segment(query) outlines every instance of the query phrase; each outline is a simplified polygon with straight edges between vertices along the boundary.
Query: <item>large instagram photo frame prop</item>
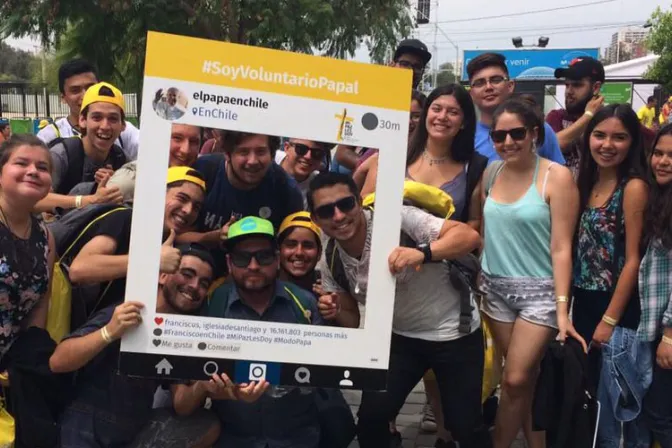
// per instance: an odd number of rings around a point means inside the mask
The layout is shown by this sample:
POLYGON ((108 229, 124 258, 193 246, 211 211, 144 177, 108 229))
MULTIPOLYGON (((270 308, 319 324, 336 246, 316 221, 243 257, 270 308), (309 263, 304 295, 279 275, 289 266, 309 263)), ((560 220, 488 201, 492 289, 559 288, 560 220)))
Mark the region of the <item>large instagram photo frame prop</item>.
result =
POLYGON ((128 375, 181 379, 204 379, 214 372, 225 372, 232 378, 242 378, 240 371, 253 363, 267 364, 266 377, 275 384, 344 387, 343 383, 362 389, 384 389, 388 364, 395 289, 395 281, 388 268, 388 255, 398 244, 410 105, 411 71, 255 47, 150 32, 148 36, 142 104, 140 147, 137 169, 126 299, 144 302, 143 323, 124 337, 121 346, 120 370, 128 375), (165 184, 172 123, 290 137, 380 149, 378 178, 364 326, 360 329, 159 314, 155 313, 166 189, 165 184), (177 120, 169 121, 159 117, 151 107, 157 90, 176 87, 188 97, 188 111, 177 120), (236 334, 255 335, 254 342, 227 339, 236 334), (276 337, 299 342, 295 343, 276 343, 276 337), (304 369, 311 373, 311 381, 306 385, 304 369), (246 105, 229 98, 250 99, 246 105), (304 336, 306 331, 316 331, 320 336, 304 336), (166 333, 180 333, 180 337, 172 337, 166 333))

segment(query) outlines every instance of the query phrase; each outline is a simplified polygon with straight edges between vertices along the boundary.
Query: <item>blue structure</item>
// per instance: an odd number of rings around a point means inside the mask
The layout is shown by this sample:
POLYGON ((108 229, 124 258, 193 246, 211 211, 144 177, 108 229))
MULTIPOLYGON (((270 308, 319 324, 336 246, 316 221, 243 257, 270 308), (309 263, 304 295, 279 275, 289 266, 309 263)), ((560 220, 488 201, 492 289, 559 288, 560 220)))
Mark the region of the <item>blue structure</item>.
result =
POLYGON ((511 79, 553 79, 555 68, 567 67, 572 60, 579 57, 584 57, 588 56, 599 60, 599 51, 596 47, 591 49, 527 49, 505 50, 465 50, 463 56, 463 68, 462 79, 466 81, 468 78, 466 70, 467 64, 475 57, 483 53, 498 53, 506 56, 506 61, 511 79))

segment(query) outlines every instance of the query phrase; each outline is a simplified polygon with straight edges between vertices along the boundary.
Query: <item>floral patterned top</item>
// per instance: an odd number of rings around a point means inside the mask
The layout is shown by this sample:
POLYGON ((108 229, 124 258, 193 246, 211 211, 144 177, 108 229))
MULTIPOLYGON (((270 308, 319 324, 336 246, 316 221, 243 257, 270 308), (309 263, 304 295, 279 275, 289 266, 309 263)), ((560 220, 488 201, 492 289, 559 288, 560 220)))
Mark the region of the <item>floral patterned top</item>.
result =
POLYGON ((48 234, 46 229, 37 218, 33 217, 30 237, 26 240, 18 238, 4 225, 0 222, 0 358, 7 352, 19 332, 22 323, 38 302, 47 292, 49 281, 48 258, 49 253, 48 234))
MULTIPOLYGON (((613 286, 612 271, 612 266, 615 248, 616 216, 618 209, 621 205, 625 182, 622 182, 616 189, 606 204, 600 207, 587 207, 581 215, 578 227, 578 237, 576 247, 576 254, 573 278, 574 286, 582 289, 594 291, 611 291, 613 286)), ((624 252, 619 256, 617 273, 621 271, 625 262, 624 252)), ((622 212, 621 233, 618 237, 623 238, 625 228, 623 214, 622 212)))

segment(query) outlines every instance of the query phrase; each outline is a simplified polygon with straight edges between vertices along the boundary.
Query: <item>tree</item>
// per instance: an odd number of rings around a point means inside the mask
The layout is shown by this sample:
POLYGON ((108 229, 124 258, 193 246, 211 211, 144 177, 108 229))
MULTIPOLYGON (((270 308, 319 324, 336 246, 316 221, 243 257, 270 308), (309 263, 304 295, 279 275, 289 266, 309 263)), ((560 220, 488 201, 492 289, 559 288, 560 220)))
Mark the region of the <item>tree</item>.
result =
POLYGON ((652 15, 649 21, 652 26, 647 41, 647 45, 650 51, 660 56, 659 58, 648 71, 646 75, 647 78, 661 82, 668 91, 672 91, 672 40, 670 36, 672 36, 672 8, 668 11, 664 11, 659 7, 652 15))
POLYGON ((352 55, 360 43, 366 43, 373 61, 381 62, 402 36, 408 35, 413 24, 408 0, 127 0, 1 0, 0 5, 0 35, 11 36, 39 35, 44 45, 57 50, 58 59, 80 56, 88 59, 97 66, 101 78, 115 82, 126 88, 139 88, 142 77, 146 34, 149 30, 318 54, 340 58, 352 55))
POLYGON ((0 80, 5 81, 12 81, 17 82, 30 80, 36 59, 34 55, 28 52, 22 50, 18 50, 11 47, 3 42, 0 42, 0 80))

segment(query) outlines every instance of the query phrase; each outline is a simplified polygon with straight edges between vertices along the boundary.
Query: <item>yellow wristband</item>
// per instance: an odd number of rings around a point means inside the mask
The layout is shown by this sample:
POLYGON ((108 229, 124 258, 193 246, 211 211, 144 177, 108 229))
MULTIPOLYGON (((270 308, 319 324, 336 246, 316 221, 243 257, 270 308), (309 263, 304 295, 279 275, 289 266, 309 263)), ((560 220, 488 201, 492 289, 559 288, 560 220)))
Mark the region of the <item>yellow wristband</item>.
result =
POLYGON ((672 345, 672 338, 668 337, 664 335, 662 337, 662 342, 663 342, 669 345, 672 345))
POLYGON ((569 300, 567 296, 557 296, 556 301, 559 303, 568 303, 569 300))
POLYGON ((77 195, 75 198, 75 207, 78 209, 82 207, 82 195, 77 195))
POLYGON ((605 315, 602 316, 602 321, 613 327, 617 326, 618 322, 617 320, 605 315))
POLYGON ((594 113, 590 111, 586 110, 584 113, 584 115, 586 115, 590 117, 591 118, 595 117, 594 116, 594 113))

